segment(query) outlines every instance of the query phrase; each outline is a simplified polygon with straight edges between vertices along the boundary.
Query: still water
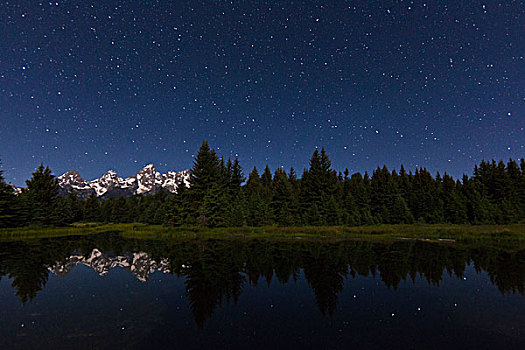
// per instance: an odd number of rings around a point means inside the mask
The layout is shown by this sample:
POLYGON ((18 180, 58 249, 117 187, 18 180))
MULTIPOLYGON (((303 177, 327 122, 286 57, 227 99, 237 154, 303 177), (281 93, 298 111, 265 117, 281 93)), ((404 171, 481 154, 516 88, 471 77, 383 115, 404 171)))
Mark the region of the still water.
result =
POLYGON ((383 243, 363 241, 216 239, 192 238, 172 240, 126 239, 115 233, 109 234, 0 243, 0 348, 44 349, 54 348, 323 348, 525 348, 525 247, 488 244, 434 243, 407 241, 383 243))

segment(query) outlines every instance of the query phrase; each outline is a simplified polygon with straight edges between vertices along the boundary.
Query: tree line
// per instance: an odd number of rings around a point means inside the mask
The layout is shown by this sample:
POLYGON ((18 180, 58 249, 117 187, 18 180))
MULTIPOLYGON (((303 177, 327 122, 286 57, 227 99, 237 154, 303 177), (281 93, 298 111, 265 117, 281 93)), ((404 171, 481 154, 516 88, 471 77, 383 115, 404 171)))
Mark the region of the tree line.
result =
POLYGON ((267 165, 261 174, 255 166, 246 177, 238 159, 224 161, 205 140, 200 148, 190 172, 189 188, 181 184, 174 195, 162 191, 151 195, 101 199, 94 196, 82 201, 73 191, 66 196, 58 196, 58 184, 50 169, 41 164, 26 183, 28 187, 15 197, 12 187, 5 182, 0 171, 0 226, 9 227, 32 224, 47 225, 66 225, 78 221, 123 223, 136 222, 155 224, 218 227, 258 226, 270 225, 287 226, 350 225, 432 223, 471 224, 506 224, 525 220, 525 159, 504 161, 484 161, 475 166, 473 175, 455 179, 446 173, 433 175, 424 167, 407 172, 403 166, 397 171, 379 167, 370 174, 339 172, 332 169, 330 160, 324 149, 314 151, 308 166, 299 178, 292 167, 288 172, 278 167, 273 173, 267 165))

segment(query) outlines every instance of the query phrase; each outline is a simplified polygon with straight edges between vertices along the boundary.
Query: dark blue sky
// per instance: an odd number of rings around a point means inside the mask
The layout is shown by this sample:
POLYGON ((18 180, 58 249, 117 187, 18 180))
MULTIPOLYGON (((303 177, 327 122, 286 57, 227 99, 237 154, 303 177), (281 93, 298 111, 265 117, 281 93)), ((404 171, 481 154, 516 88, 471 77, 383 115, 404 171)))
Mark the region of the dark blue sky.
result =
POLYGON ((15 0, 0 3, 0 155, 7 180, 21 186, 41 161, 58 175, 74 167, 87 179, 97 177, 110 168, 127 177, 148 163, 154 163, 160 171, 189 168, 203 138, 225 156, 238 156, 246 170, 265 165, 304 168, 315 147, 325 146, 336 169, 350 168, 351 172, 369 170, 383 164, 398 168, 402 162, 409 169, 425 166, 433 171, 446 170, 456 176, 470 171, 480 159, 519 157, 525 156, 525 4, 521 1, 215 1, 66 1, 46 2, 15 0))

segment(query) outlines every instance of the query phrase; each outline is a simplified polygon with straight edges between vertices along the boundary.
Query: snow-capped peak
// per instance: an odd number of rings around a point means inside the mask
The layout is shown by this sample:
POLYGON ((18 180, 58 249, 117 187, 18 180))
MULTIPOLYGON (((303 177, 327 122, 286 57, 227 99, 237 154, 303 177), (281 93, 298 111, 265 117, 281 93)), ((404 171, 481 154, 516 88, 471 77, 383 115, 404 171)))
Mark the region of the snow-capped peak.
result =
POLYGON ((117 175, 116 171, 110 170, 104 173, 100 178, 90 181, 85 181, 76 170, 72 170, 58 177, 59 184, 62 194, 66 194, 71 191, 75 192, 80 196, 85 198, 93 194, 97 196, 130 196, 136 194, 145 194, 154 193, 160 190, 164 190, 173 193, 177 192, 177 188, 181 183, 187 186, 189 178, 189 170, 183 170, 178 172, 172 171, 162 174, 156 170, 153 164, 148 164, 137 173, 127 178, 122 178, 117 175))
POLYGON ((58 177, 59 181, 84 181, 80 175, 76 170, 71 170, 58 177))
POLYGON ((22 193, 22 188, 18 187, 17 187, 13 184, 9 183, 8 185, 12 187, 13 191, 13 194, 18 195, 22 193))
POLYGON ((164 259, 156 261, 145 252, 140 252, 128 253, 121 255, 115 256, 111 254, 107 254, 95 248, 88 254, 83 254, 79 251, 73 252, 71 256, 62 261, 56 263, 47 268, 56 275, 62 277, 66 276, 72 269, 79 265, 84 265, 90 267, 100 275, 104 276, 111 270, 118 267, 130 271, 136 278, 142 282, 146 282, 151 274, 157 271, 168 273, 170 272, 170 265, 168 260, 164 259))
POLYGON ((111 178, 116 177, 117 175, 116 171, 112 170, 109 170, 105 172, 102 177, 111 178))
POLYGON ((77 191, 85 191, 90 189, 89 185, 85 181, 76 170, 71 170, 57 178, 60 187, 65 189, 68 192, 72 190, 77 191))

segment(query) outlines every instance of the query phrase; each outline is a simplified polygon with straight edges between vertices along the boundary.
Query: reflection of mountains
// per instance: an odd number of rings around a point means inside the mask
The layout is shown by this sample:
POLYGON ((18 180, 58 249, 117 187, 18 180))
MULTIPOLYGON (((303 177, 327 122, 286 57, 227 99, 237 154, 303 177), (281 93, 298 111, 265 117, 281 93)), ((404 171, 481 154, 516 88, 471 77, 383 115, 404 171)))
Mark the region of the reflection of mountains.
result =
POLYGON ((320 311, 325 314, 331 314, 335 309, 344 286, 358 276, 373 277, 394 290, 404 281, 422 279, 437 287, 445 274, 462 278, 467 265, 472 265, 478 273, 485 272, 492 283, 503 293, 525 293, 525 244, 516 244, 503 248, 497 244, 434 243, 406 241, 387 242, 347 241, 334 242, 301 240, 211 239, 142 240, 124 239, 117 232, 104 234, 33 241, 20 241, 0 244, 0 277, 7 276, 12 279, 12 285, 23 304, 29 301, 46 285, 50 271, 63 277, 77 265, 88 265, 101 275, 107 274, 112 268, 120 267, 129 271, 141 281, 146 281, 151 273, 160 271, 184 278, 186 294, 197 325, 202 327, 204 323, 223 302, 236 302, 247 284, 256 285, 263 279, 269 284, 275 279, 281 284, 294 283, 301 274, 313 292, 320 311))
POLYGON ((150 274, 156 271, 160 271, 164 273, 170 273, 169 263, 167 259, 162 259, 158 263, 154 260, 145 252, 141 252, 115 256, 106 254, 95 248, 88 256, 85 256, 79 251, 74 252, 71 256, 49 268, 50 271, 56 275, 62 277, 66 276, 73 268, 79 265, 89 266, 101 276, 105 275, 112 269, 119 267, 129 270, 139 281, 146 282, 150 274))

